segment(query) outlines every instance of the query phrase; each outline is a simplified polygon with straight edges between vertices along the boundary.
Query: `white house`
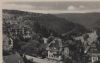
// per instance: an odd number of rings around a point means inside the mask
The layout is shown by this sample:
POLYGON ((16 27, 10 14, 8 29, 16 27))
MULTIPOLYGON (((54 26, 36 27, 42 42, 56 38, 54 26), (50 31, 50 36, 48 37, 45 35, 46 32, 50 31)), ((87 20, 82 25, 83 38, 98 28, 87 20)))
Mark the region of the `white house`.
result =
POLYGON ((61 58, 62 45, 62 40, 58 38, 55 38, 54 40, 49 43, 46 49, 48 52, 48 57, 49 59, 60 60, 61 58))

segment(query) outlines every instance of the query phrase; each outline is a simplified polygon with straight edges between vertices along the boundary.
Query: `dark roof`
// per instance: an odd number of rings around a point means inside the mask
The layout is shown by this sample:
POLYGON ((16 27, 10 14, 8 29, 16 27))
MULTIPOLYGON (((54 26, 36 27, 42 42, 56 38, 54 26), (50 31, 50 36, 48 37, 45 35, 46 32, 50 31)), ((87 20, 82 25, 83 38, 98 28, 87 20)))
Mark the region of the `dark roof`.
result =
POLYGON ((3 34, 3 39, 4 43, 6 38, 6 41, 9 41, 9 37, 5 34, 3 34))
POLYGON ((56 38, 58 39, 51 41, 48 47, 50 47, 50 48, 54 47, 58 49, 61 47, 62 47, 62 43, 61 39, 56 38), (53 43, 53 41, 54 41, 54 42, 53 43))
POLYGON ((19 59, 20 61, 20 63, 24 63, 24 62, 20 55, 18 54, 11 54, 13 55, 8 55, 3 57, 4 62, 7 63, 19 63, 19 59))

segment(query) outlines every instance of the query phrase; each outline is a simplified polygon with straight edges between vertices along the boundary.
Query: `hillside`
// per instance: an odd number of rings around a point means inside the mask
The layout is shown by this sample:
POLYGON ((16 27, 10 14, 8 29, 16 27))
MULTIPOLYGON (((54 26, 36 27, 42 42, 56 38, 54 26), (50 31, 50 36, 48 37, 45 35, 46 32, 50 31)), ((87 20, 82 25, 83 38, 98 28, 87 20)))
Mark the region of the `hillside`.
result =
MULTIPOLYGON (((4 8, 3 13, 3 25, 5 23, 10 24, 8 23, 14 24, 16 24, 11 27, 13 27, 17 24, 18 25, 14 28, 18 27, 16 28, 20 28, 24 26, 27 26, 37 33, 49 33, 54 32, 52 33, 62 34, 70 31, 74 29, 74 31, 82 32, 87 30, 82 26, 78 24, 74 23, 71 22, 66 19, 57 17, 53 15, 49 14, 34 13, 21 11, 15 10, 5 10, 4 8)), ((3 29, 8 28, 6 26, 8 25, 4 25, 2 26, 6 28, 3 29)))
POLYGON ((94 13, 96 12, 92 13, 66 13, 62 14, 64 13, 60 14, 55 14, 56 16, 64 18, 74 23, 78 23, 88 28, 91 28, 96 21, 100 20, 100 16, 99 18, 100 14, 100 13, 94 13))
POLYGON ((96 28, 100 28, 100 19, 98 20, 94 23, 93 22, 93 27, 96 28))

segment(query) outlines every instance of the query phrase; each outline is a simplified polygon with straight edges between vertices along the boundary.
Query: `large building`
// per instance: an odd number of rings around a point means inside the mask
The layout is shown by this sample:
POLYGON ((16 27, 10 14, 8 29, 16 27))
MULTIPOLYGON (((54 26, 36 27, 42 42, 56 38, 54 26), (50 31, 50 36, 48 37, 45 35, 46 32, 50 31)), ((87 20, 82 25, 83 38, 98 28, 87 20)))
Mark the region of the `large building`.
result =
POLYGON ((95 63, 96 61, 100 61, 100 52, 97 48, 95 43, 94 43, 90 45, 88 50, 87 53, 88 57, 89 55, 89 60, 88 58, 89 63, 95 63))
POLYGON ((48 53, 48 58, 51 59, 60 60, 61 58, 62 46, 62 40, 57 38, 54 39, 54 40, 49 43, 46 49, 47 49, 48 53))
POLYGON ((3 38, 3 51, 8 51, 12 50, 13 46, 13 40, 6 35, 4 33, 3 38))

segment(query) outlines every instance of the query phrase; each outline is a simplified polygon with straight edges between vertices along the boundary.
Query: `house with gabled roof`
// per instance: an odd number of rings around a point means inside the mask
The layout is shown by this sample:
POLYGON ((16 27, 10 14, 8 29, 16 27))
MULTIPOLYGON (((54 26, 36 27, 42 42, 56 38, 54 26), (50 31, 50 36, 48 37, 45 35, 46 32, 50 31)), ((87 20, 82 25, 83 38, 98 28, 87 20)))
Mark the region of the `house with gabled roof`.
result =
POLYGON ((48 58, 51 59, 57 60, 61 60, 61 56, 62 48, 62 40, 59 38, 55 38, 54 40, 49 43, 46 49, 48 52, 48 58))
POLYGON ((89 59, 88 59, 90 63, 95 63, 96 61, 100 61, 100 51, 97 49, 96 44, 94 41, 90 46, 87 47, 87 54, 89 57, 89 59))

